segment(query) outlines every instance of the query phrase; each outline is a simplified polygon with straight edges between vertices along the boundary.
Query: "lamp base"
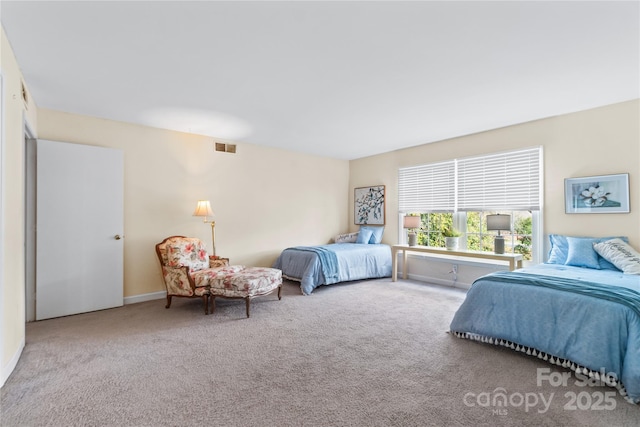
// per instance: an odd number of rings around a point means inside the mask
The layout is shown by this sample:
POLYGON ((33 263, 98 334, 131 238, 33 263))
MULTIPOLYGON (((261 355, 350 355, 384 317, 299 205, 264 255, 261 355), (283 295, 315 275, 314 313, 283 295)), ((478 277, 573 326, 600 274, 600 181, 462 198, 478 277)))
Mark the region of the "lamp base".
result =
POLYGON ((411 246, 416 246, 417 242, 417 234, 415 233, 408 233, 408 245, 411 246))
POLYGON ((494 245, 494 252, 497 254, 504 254, 505 246, 504 240, 503 236, 495 236, 494 245))

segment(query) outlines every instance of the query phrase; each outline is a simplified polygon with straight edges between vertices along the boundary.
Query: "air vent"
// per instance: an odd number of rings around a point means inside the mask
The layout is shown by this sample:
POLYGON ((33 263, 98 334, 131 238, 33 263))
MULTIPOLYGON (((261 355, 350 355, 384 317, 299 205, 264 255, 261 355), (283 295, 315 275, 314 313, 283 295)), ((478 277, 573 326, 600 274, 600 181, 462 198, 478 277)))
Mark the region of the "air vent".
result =
POLYGON ((215 151, 222 152, 232 153, 236 153, 236 144, 229 144, 215 142, 215 151))

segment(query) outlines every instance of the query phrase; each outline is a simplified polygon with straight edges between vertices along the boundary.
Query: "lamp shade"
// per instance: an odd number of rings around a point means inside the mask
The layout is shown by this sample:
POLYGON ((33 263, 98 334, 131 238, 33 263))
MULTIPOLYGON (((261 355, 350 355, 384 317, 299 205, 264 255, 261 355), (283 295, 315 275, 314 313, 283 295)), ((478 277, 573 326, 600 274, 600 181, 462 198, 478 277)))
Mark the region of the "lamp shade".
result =
POLYGON ((405 216, 404 219, 403 227, 406 228, 416 228, 420 227, 420 224, 421 220, 420 216, 405 216))
POLYGON ((487 231, 500 231, 511 230, 511 215, 496 214, 496 215, 486 215, 487 225, 487 231))
POLYGON ((207 217, 211 217, 214 215, 212 210, 211 208, 210 201, 206 200, 198 200, 196 208, 193 214, 193 216, 207 217))

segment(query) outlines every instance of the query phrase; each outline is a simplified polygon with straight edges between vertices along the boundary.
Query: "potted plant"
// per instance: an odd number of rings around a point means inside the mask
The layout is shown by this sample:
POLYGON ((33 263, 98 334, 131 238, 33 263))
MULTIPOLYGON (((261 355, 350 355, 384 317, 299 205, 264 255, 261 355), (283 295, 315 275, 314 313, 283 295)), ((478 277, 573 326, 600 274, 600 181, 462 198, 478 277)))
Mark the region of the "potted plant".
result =
POLYGON ((443 231, 443 235, 445 238, 445 246, 447 250, 457 250, 459 242, 459 238, 462 233, 458 230, 451 226, 447 226, 443 231))

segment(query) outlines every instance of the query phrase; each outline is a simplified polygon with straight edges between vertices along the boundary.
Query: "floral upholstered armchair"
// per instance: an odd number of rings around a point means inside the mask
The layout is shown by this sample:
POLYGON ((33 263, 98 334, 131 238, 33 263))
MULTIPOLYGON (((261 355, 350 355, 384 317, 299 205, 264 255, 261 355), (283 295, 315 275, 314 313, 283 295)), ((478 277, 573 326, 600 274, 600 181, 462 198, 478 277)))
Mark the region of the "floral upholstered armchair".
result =
POLYGON ((237 265, 229 266, 227 259, 209 257, 204 244, 200 239, 181 236, 171 236, 156 245, 156 252, 161 264, 163 277, 167 291, 167 303, 166 308, 170 308, 172 296, 196 298, 203 298, 205 314, 209 314, 209 301, 211 301, 212 313, 215 308, 215 297, 245 299, 246 311, 246 318, 250 317, 250 300, 255 297, 269 294, 277 289, 279 301, 281 299, 282 277, 282 272, 278 269, 237 265))
POLYGON ((217 275, 217 271, 229 263, 219 260, 211 260, 211 266, 205 244, 199 239, 180 236, 171 236, 156 245, 156 252, 161 265, 163 278, 167 291, 167 300, 166 309, 170 307, 173 296, 196 298, 203 298, 205 314, 209 314, 210 281, 217 275))

